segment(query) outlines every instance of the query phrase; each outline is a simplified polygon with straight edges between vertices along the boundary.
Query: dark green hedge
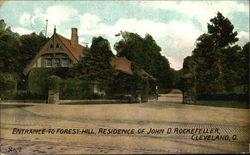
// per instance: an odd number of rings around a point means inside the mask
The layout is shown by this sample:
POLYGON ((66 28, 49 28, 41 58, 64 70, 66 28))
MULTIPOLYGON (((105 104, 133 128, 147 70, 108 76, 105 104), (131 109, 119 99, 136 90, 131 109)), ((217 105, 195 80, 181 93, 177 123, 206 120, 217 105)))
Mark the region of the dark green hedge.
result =
POLYGON ((57 75, 53 75, 49 77, 48 80, 48 89, 50 90, 54 90, 52 91, 58 92, 59 91, 60 83, 60 77, 56 76, 57 75))
POLYGON ((215 94, 211 95, 201 95, 197 96, 197 100, 205 100, 210 101, 214 100, 227 101, 231 101, 235 100, 236 101, 247 101, 247 103, 249 99, 249 95, 245 94, 215 94))
POLYGON ((14 93, 12 98, 10 98, 8 99, 15 100, 47 100, 47 94, 39 94, 31 93, 31 92, 27 90, 22 90, 24 91, 18 91, 14 93))
POLYGON ((33 68, 30 72, 28 78, 28 88, 31 93, 43 95, 43 94, 47 94, 48 88, 48 84, 47 84, 49 76, 53 75, 55 71, 54 68, 33 68))
MULTIPOLYGON (((111 83, 109 93, 106 93, 106 96, 98 94, 99 93, 94 93, 94 85, 93 81, 89 81, 70 78, 70 69, 66 68, 33 68, 30 72, 28 76, 28 91, 29 93, 42 98, 46 97, 49 89, 52 89, 52 87, 59 87, 59 91, 60 99, 86 99, 109 98, 117 98, 118 95, 121 98, 127 98, 126 94, 127 95, 132 95, 135 99, 139 94, 143 93, 146 99, 148 94, 155 94, 155 82, 151 81, 146 78, 136 75, 130 75, 123 73, 119 73, 115 79, 115 80, 109 82, 111 83), (56 77, 60 77, 60 80, 56 77)), ((96 89, 100 86, 95 83, 96 89)), ((18 95, 21 96, 23 95, 18 95)), ((21 98, 23 97, 18 97, 21 98)))
POLYGON ((60 90, 59 98, 62 99, 94 99, 101 98, 101 96, 97 94, 94 93, 94 83, 87 81, 72 79, 68 79, 64 80, 61 80, 60 83, 60 90))
POLYGON ((43 95, 43 94, 47 94, 49 88, 48 87, 48 80, 50 76, 55 75, 61 78, 67 78, 67 77, 69 73, 69 69, 67 68, 60 67, 58 68, 35 68, 31 69, 31 70, 28 76, 28 88, 31 93, 43 95))
POLYGON ((15 75, 8 73, 0 73, 0 99, 6 99, 11 98, 13 94, 16 90, 17 85, 17 81, 15 75))

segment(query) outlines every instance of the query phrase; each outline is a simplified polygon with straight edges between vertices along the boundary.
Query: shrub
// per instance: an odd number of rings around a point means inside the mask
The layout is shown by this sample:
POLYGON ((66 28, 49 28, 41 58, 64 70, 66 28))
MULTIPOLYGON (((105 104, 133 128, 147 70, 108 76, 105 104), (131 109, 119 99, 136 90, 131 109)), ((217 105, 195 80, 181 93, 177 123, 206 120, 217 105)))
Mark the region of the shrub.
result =
POLYGON ((69 69, 67 68, 59 67, 57 68, 35 68, 31 69, 31 70, 28 76, 28 88, 31 93, 38 94, 47 94, 49 88, 48 87, 48 80, 50 76, 55 75, 61 78, 66 78, 68 77, 69 69))
POLYGON ((30 92, 36 94, 47 94, 48 88, 48 84, 47 84, 49 76, 53 75, 55 71, 55 69, 53 68, 33 68, 30 72, 28 78, 28 87, 30 92))
POLYGON ((26 90, 21 90, 23 91, 18 91, 14 94, 13 98, 9 98, 11 99, 16 100, 47 100, 47 94, 39 94, 31 93, 30 91, 26 90))
POLYGON ((102 97, 99 95, 94 93, 94 85, 92 82, 80 80, 72 79, 67 79, 65 80, 61 80, 60 85, 60 99, 96 99, 102 97))
POLYGON ((215 100, 226 101, 230 101, 234 100, 239 101, 248 101, 248 96, 249 98, 248 94, 214 94, 212 95, 201 95, 197 96, 197 100, 205 100, 210 101, 215 100))
POLYGON ((17 84, 16 79, 14 75, 9 73, 1 73, 0 76, 0 98, 3 99, 7 99, 11 97, 16 89, 17 84))
POLYGON ((59 89, 59 82, 60 78, 58 76, 54 75, 53 75, 49 77, 48 80, 48 89, 50 90, 57 91, 58 93, 59 89))

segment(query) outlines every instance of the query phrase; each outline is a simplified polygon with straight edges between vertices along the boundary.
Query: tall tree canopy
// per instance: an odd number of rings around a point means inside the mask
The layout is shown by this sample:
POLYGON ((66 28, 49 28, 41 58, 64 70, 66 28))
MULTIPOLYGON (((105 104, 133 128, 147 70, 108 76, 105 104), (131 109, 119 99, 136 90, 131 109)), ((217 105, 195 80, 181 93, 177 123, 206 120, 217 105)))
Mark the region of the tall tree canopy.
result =
MULTIPOLYGON (((233 25, 228 18, 225 18, 219 11, 216 17, 211 19, 207 26, 208 32, 203 34, 197 39, 196 44, 196 48, 192 52, 192 56, 188 59, 186 59, 183 67, 185 75, 189 74, 190 78, 195 80, 194 84, 192 85, 197 93, 197 95, 207 95, 225 93, 235 93, 236 89, 240 84, 242 79, 243 69, 238 67, 243 63, 242 56, 241 47, 234 44, 239 40, 237 37, 237 33, 234 29, 233 25), (186 66, 190 64, 194 65, 191 67, 186 66), (186 61, 192 61, 192 63, 189 63, 186 61), (192 71, 187 69, 192 68, 192 71)), ((186 83, 185 85, 190 85, 186 83)))
POLYGON ((106 76, 112 68, 112 67, 109 62, 110 62, 110 58, 114 56, 114 55, 111 50, 110 44, 108 40, 101 37, 95 37, 92 39, 92 43, 90 48, 85 49, 84 57, 81 58, 79 63, 75 65, 76 75, 77 76, 82 79, 88 79, 97 80, 109 78, 106 76))
POLYGON ((110 58, 114 56, 114 55, 111 50, 110 44, 108 40, 101 37, 95 37, 92 39, 92 43, 90 48, 85 49, 84 57, 81 58, 79 63, 75 65, 76 66, 72 69, 75 71, 75 77, 81 79, 90 80, 98 82, 102 84, 102 88, 100 89, 104 89, 107 93, 109 92, 108 87, 109 89, 109 86, 113 80, 115 71, 113 67, 111 66, 110 62, 110 58))
POLYGON ((250 42, 249 42, 244 45, 242 50, 239 55, 240 55, 240 65, 238 66, 239 72, 240 77, 241 75, 241 79, 239 83, 244 86, 244 90, 246 94, 249 94, 249 66, 250 68, 249 63, 249 58, 250 54, 249 56, 250 48, 250 42))
POLYGON ((213 18, 209 21, 212 23, 208 23, 207 29, 208 27, 208 33, 212 35, 214 42, 213 41, 214 46, 220 48, 225 47, 231 44, 233 44, 237 41, 240 40, 236 37, 238 33, 237 32, 233 32, 234 27, 232 23, 230 22, 228 18, 226 18, 219 12, 218 12, 216 17, 213 18))
POLYGON ((22 45, 21 44, 20 53, 21 61, 22 63, 20 65, 21 70, 23 70, 28 63, 32 60, 39 51, 45 44, 48 40, 43 34, 44 33, 40 33, 38 36, 36 33, 33 33, 29 34, 20 36, 20 40, 22 45))
POLYGON ((21 36, 17 33, 12 32, 10 27, 7 27, 6 22, 5 24, 4 20, 0 20, 0 72, 2 79, 1 77, 0 83, 1 87, 7 88, 11 85, 8 83, 12 83, 11 86, 15 86, 16 89, 16 83, 13 83, 13 79, 15 79, 15 82, 18 81, 18 83, 17 87, 23 88, 25 87, 24 76, 22 73, 25 67, 45 43, 47 39, 46 40, 45 36, 41 33, 38 35, 34 33, 26 35, 21 36))
POLYGON ((117 56, 120 57, 125 57, 131 61, 132 61, 133 68, 134 70, 139 69, 143 69, 147 72, 152 75, 157 79, 158 79, 158 83, 162 89, 163 88, 172 87, 173 79, 173 74, 170 69, 170 66, 168 61, 165 57, 161 55, 161 49, 150 34, 146 34, 144 39, 136 33, 124 32, 120 32, 122 33, 118 34, 122 36, 122 38, 120 41, 116 43, 114 47, 117 52, 117 56))
POLYGON ((12 72, 18 73, 22 73, 23 70, 26 65, 33 59, 36 54, 40 49, 46 42, 47 38, 41 33, 38 35, 35 33, 24 35, 21 36, 17 33, 12 32, 10 27, 7 27, 5 22, 3 21, 5 20, 0 20, 0 56, 1 54, 0 61, 0 71, 3 72, 14 73, 12 72))
POLYGON ((16 33, 12 32, 10 27, 7 27, 4 21, 5 20, 0 20, 0 56, 1 54, 0 61, 0 71, 3 72, 8 72, 10 73, 17 72, 19 68, 20 70, 19 64, 20 66, 20 51, 21 43, 19 37, 20 36, 16 33))

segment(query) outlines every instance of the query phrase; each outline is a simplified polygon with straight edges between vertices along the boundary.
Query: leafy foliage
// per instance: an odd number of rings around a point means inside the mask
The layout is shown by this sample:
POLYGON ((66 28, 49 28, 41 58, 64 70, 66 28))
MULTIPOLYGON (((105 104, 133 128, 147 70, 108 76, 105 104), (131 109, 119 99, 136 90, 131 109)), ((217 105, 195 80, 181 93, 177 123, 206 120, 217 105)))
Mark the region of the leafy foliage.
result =
POLYGON ((101 90, 105 90, 106 94, 110 92, 110 85, 112 85, 112 81, 114 81, 114 76, 116 72, 110 63, 110 60, 114 55, 111 50, 110 44, 107 39, 105 39, 101 37, 94 37, 92 40, 92 44, 90 48, 85 50, 85 56, 81 58, 79 63, 75 65, 73 70, 76 72, 75 77, 81 79, 95 81, 99 83, 99 87, 101 90))
POLYGON ((35 56, 48 40, 48 38, 46 38, 41 32, 38 36, 36 33, 30 33, 32 34, 24 35, 20 36, 20 41, 22 45, 21 44, 20 51, 20 61, 23 63, 20 63, 20 71, 24 71, 23 70, 26 66, 35 56))
POLYGON ((58 92, 59 90, 59 85, 60 77, 56 76, 57 75, 53 75, 49 77, 48 80, 48 84, 49 88, 47 89, 52 90, 55 92, 58 92))
MULTIPOLYGON (((244 79, 246 80, 247 71, 246 66, 247 57, 238 45, 231 46, 238 41, 237 32, 234 32, 234 27, 230 21, 226 18, 219 12, 218 12, 216 17, 212 18, 208 24, 208 33, 203 34, 197 39, 196 44, 196 48, 192 51, 193 55, 185 59, 183 66, 184 79, 184 86, 186 90, 194 88, 195 92, 199 98, 207 98, 202 96, 218 96, 220 94, 225 96, 227 94, 234 94, 238 93, 237 90, 238 87, 244 83, 240 82, 244 79)), ((245 80, 244 85, 248 84, 245 80)), ((241 94, 246 92, 241 91, 241 94)))
POLYGON ((16 87, 17 81, 14 75, 13 77, 13 74, 7 73, 6 73, 1 73, 0 76, 0 98, 8 98, 11 94, 12 96, 12 93, 16 91, 16 87))
MULTIPOLYGON (((28 89, 29 89, 31 93, 40 94, 47 94, 47 92, 50 86, 49 79, 53 80, 52 81, 51 85, 52 85, 56 84, 52 82, 57 78, 61 78, 63 79, 68 78, 69 70, 68 68, 60 67, 56 68, 32 68, 28 76, 28 89)), ((53 89, 54 86, 52 86, 53 89)), ((57 87, 56 85, 55 87, 57 87)))
POLYGON ((4 20, 0 20, 0 56, 1 54, 0 61, 0 72, 6 72, 10 73, 17 72, 20 68, 20 51, 21 43, 19 37, 20 36, 16 33, 13 33, 10 28, 11 27, 6 27, 6 25, 4 22, 4 20))
POLYGON ((177 70, 171 69, 174 76, 173 79, 173 88, 179 89, 182 90, 183 88, 183 69, 177 70))
POLYGON ((0 61, 0 74, 6 75, 3 73, 10 73, 14 75, 18 84, 17 87, 19 89, 25 89, 27 85, 27 77, 26 77, 22 74, 23 70, 28 63, 33 59, 36 54, 45 43, 48 39, 41 33, 38 35, 34 33, 28 35, 24 35, 20 36, 19 34, 12 32, 10 27, 7 27, 6 22, 5 24, 4 20, 0 20, 0 56, 1 54, 0 61))
MULTIPOLYGON (((111 50, 109 42, 105 39, 101 37, 96 37, 98 38, 93 38, 91 47, 85 51, 85 55, 78 64, 74 66, 73 70, 75 71, 75 78, 81 79, 83 80, 87 80, 98 83, 98 88, 105 91, 107 97, 113 97, 127 94, 131 94, 132 96, 137 97, 143 90, 142 82, 144 81, 144 85, 147 86, 147 79, 146 81, 140 76, 135 72, 141 69, 136 63, 132 62, 132 69, 135 73, 133 75, 129 75, 116 70, 111 66, 110 61, 112 57, 115 57, 111 50)), ((144 91, 147 93, 147 90, 144 91)))
POLYGON ((28 90, 19 90, 17 91, 13 94, 11 98, 8 99, 19 100, 47 100, 47 94, 40 94, 32 93, 28 90))
POLYGON ((99 95, 94 93, 93 88, 94 90, 94 83, 90 82, 90 81, 75 79, 64 79, 60 80, 60 99, 93 99, 100 98, 100 96, 99 95))
POLYGON ((226 18, 219 12, 218 12, 216 17, 215 17, 210 20, 211 24, 209 22, 207 27, 208 29, 208 33, 212 35, 213 39, 213 43, 215 47, 217 47, 222 48, 234 43, 239 40, 236 36, 237 36, 238 33, 237 32, 233 32, 234 27, 231 22, 230 22, 228 18, 226 18))
POLYGON ((47 94, 48 90, 48 78, 53 75, 54 75, 55 69, 53 68, 32 68, 28 76, 28 87, 31 93, 38 94, 47 94))
POLYGON ((5 24, 4 20, 0 20, 0 56, 1 54, 0 61, 0 72, 17 73, 21 74, 25 66, 31 61, 48 39, 41 33, 38 35, 35 33, 33 33, 26 35, 19 36, 19 34, 12 32, 10 27, 6 27, 6 22, 5 24))
POLYGON ((114 47, 117 52, 117 56, 120 57, 125 57, 131 61, 132 61, 134 66, 134 70, 139 69, 143 69, 148 73, 158 79, 158 84, 159 84, 161 88, 165 88, 173 86, 172 85, 173 77, 168 60, 163 56, 161 54, 161 49, 150 34, 146 34, 145 38, 143 38, 137 34, 135 33, 125 32, 121 32, 120 35, 122 36, 122 40, 116 43, 114 47))
POLYGON ((240 63, 238 67, 239 70, 237 71, 240 73, 237 73, 241 76, 241 80, 239 82, 240 85, 243 85, 244 88, 243 89, 245 94, 249 94, 249 66, 250 68, 249 63, 249 54, 250 50, 249 45, 250 47, 250 42, 246 43, 243 47, 243 48, 239 54, 240 56, 240 63))

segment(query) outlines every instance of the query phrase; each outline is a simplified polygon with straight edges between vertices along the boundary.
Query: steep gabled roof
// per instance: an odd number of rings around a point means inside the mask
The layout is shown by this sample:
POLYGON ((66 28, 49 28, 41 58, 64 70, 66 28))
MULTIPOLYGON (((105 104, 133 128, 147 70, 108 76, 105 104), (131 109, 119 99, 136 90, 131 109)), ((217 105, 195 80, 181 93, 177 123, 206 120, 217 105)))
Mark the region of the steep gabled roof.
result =
POLYGON ((79 44, 75 47, 74 48, 71 44, 71 41, 68 39, 56 33, 55 35, 61 40, 64 45, 72 54, 78 61, 82 55, 83 56, 84 47, 83 46, 79 44))
POLYGON ((133 73, 132 69, 131 68, 131 61, 128 60, 128 59, 121 57, 112 57, 110 61, 110 63, 112 66, 113 67, 117 70, 119 70, 125 73, 132 75, 133 73))
MULTIPOLYGON (((115 69, 131 75, 135 74, 134 73, 132 70, 131 65, 131 61, 123 57, 112 57, 110 61, 111 66, 115 68, 115 69)), ((142 69, 141 68, 138 72, 137 70, 137 74, 145 76, 155 80, 155 78, 142 69)))
POLYGON ((72 41, 56 33, 56 31, 54 31, 54 33, 50 38, 46 44, 42 47, 36 55, 34 59, 26 66, 23 72, 23 74, 27 74, 38 59, 41 55, 47 51, 46 46, 50 46, 47 44, 54 38, 58 38, 56 39, 60 40, 63 45, 70 53, 70 57, 74 59, 75 62, 79 61, 80 57, 83 56, 84 51, 84 47, 82 45, 78 44, 76 46, 72 46, 71 42, 72 41))

